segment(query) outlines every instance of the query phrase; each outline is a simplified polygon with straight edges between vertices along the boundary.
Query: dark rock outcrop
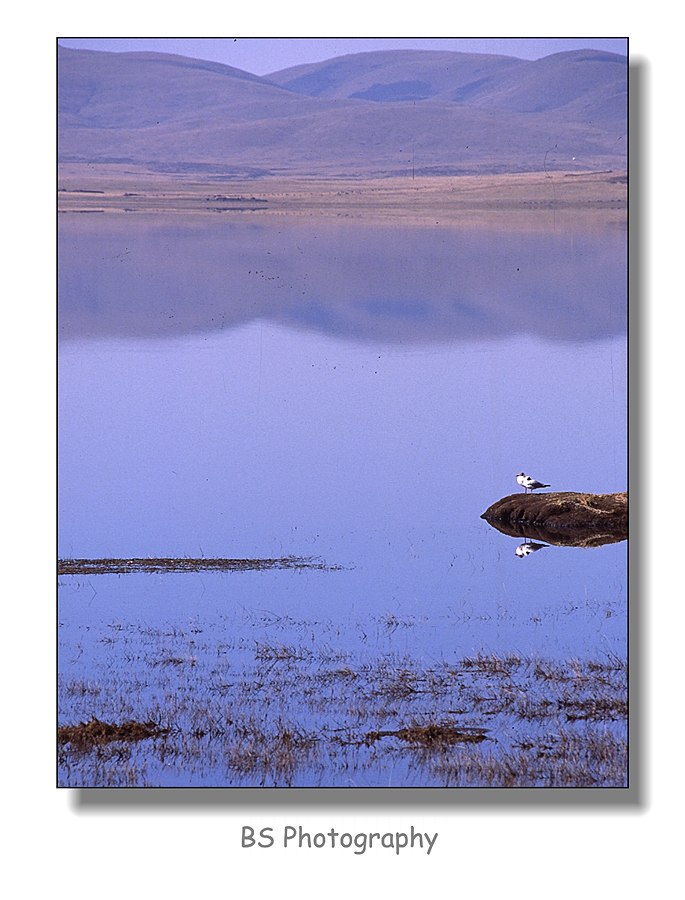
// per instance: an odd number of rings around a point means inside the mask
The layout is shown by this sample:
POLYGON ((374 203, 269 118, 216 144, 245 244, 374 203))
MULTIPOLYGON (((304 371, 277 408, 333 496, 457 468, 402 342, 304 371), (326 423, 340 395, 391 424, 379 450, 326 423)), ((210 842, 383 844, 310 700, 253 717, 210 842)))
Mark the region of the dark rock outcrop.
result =
POLYGON ((501 499, 489 507, 481 516, 493 527, 507 535, 544 541, 558 546, 592 547, 624 540, 628 538, 628 496, 626 492, 611 494, 593 494, 572 492, 537 493, 517 493, 501 499))

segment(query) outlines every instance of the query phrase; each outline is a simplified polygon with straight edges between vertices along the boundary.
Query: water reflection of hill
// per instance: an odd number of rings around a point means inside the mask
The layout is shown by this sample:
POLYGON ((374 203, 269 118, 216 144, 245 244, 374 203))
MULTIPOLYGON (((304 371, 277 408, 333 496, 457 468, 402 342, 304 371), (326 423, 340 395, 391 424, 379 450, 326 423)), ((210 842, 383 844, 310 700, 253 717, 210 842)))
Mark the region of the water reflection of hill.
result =
POLYGON ((212 221, 199 225, 126 216, 116 222, 99 216, 63 217, 59 245, 60 337, 67 338, 109 336, 166 337, 231 328, 259 319, 345 337, 407 343, 476 339, 526 333, 546 339, 567 341, 592 340, 626 332, 624 259, 620 248, 626 240, 622 232, 542 233, 381 226, 281 221, 212 221))

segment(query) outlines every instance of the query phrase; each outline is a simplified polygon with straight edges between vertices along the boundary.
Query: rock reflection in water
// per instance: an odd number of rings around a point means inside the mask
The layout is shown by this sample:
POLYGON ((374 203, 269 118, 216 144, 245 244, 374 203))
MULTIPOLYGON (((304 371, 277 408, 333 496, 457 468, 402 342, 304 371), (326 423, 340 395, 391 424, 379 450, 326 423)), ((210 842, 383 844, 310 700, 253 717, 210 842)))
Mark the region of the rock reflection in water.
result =
POLYGON ((516 549, 516 556, 526 556, 545 545, 533 543, 540 540, 548 545, 590 548, 623 541, 628 538, 628 506, 627 493, 605 494, 585 494, 572 492, 541 495, 512 495, 504 498, 491 505, 481 516, 494 528, 504 534, 527 540, 516 549))

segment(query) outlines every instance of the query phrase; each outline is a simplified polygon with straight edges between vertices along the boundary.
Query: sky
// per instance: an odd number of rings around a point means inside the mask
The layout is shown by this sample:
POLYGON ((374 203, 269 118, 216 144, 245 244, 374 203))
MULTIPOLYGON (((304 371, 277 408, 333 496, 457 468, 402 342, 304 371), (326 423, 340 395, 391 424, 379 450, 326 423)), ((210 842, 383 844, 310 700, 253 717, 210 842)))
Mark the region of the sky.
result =
POLYGON ((589 48, 627 54, 627 38, 614 38, 59 38, 59 42, 66 47, 114 52, 143 51, 164 52, 223 63, 257 75, 263 75, 300 64, 317 62, 346 54, 379 50, 405 49, 442 50, 508 55, 526 59, 536 59, 553 53, 576 49, 589 48))

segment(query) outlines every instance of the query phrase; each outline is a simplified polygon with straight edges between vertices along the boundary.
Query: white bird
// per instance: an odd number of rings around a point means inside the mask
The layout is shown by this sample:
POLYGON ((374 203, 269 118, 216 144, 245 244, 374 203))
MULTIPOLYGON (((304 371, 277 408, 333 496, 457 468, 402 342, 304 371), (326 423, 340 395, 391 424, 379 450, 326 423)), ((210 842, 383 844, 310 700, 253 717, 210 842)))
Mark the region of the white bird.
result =
POLYGON ((530 555, 530 554, 548 546, 548 545, 530 541, 520 544, 515 550, 515 554, 520 558, 530 555))
POLYGON ((550 485, 538 481, 522 472, 516 476, 516 481, 524 488, 526 492, 536 490, 536 489, 550 487, 550 485))

